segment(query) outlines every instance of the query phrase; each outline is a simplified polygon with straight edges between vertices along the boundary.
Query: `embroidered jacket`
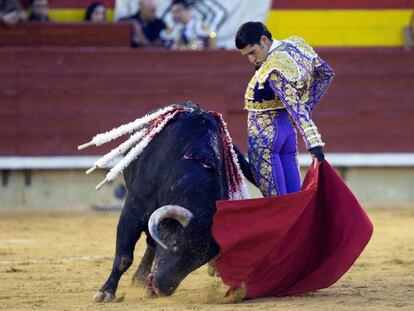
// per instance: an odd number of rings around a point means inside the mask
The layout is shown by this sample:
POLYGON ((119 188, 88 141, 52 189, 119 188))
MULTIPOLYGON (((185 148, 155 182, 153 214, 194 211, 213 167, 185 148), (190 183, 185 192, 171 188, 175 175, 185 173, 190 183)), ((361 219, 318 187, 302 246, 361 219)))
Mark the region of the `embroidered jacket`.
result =
POLYGON ((261 111, 282 109, 286 108, 300 131, 308 150, 314 147, 324 145, 320 135, 311 117, 311 112, 315 106, 319 103, 325 93, 327 88, 333 79, 334 75, 333 71, 302 38, 296 37, 290 37, 289 39, 281 41, 275 41, 272 45, 271 50, 268 57, 249 82, 245 95, 245 109, 251 111, 261 111))

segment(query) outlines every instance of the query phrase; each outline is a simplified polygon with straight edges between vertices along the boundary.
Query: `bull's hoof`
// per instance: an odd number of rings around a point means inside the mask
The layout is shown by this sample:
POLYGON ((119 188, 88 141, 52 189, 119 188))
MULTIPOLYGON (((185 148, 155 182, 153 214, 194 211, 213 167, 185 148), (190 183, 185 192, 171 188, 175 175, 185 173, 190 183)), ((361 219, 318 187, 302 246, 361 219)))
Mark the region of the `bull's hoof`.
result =
POLYGON ((158 295, 152 286, 145 286, 144 289, 144 297, 149 298, 154 298, 158 297, 158 295))
POLYGON ((241 283, 241 284, 237 289, 233 290, 228 290, 225 296, 222 301, 222 303, 229 304, 239 303, 240 302, 245 299, 247 292, 247 291, 246 287, 244 283, 241 283))
POLYGON ((158 297, 158 293, 156 291, 153 283, 154 277, 154 273, 149 273, 145 281, 144 288, 144 297, 151 298, 153 298, 158 297))
POLYGON ((106 291, 104 292, 98 291, 93 298, 95 300, 93 301, 106 303, 114 301, 116 297, 115 294, 110 293, 106 291))
POLYGON ((216 267, 215 260, 215 259, 211 260, 207 263, 207 272, 209 276, 214 277, 220 277, 220 275, 216 267))

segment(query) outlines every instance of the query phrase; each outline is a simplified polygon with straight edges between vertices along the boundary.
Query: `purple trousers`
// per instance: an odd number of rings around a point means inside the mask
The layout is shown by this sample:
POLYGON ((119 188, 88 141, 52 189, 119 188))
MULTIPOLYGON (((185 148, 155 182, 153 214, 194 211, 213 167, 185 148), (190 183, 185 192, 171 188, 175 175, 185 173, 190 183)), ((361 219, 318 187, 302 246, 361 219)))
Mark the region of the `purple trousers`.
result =
POLYGON ((291 120, 287 111, 283 109, 259 112, 254 112, 250 111, 248 117, 248 155, 253 174, 257 185, 265 197, 285 194, 300 191, 300 172, 297 157, 297 137, 296 130, 291 120))

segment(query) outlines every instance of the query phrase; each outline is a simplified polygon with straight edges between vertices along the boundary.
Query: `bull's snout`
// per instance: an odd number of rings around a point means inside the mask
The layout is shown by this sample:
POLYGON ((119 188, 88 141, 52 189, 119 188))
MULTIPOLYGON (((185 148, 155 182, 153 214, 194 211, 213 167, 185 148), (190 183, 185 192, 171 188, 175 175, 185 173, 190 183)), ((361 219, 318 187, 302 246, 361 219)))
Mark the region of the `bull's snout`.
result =
POLYGON ((174 282, 171 280, 166 280, 156 276, 154 273, 150 273, 147 277, 145 284, 145 290, 146 296, 150 297, 163 296, 169 296, 173 294, 178 286, 178 282, 174 282))
POLYGON ((153 283, 153 287, 156 293, 160 296, 171 296, 175 291, 178 285, 177 283, 177 285, 170 282, 166 281, 157 280, 157 278, 154 278, 153 283))

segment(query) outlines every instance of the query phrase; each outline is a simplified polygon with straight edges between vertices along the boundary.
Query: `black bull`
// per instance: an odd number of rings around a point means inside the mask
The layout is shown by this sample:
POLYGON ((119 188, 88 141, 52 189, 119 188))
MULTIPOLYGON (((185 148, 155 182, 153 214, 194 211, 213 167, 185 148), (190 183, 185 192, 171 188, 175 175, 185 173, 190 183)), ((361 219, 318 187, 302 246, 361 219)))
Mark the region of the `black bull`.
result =
MULTIPOLYGON (((140 156, 125 169, 124 176, 128 192, 117 228, 116 252, 112 270, 107 280, 95 296, 95 301, 108 302, 114 299, 118 284, 122 275, 132 264, 135 245, 143 231, 147 236, 147 249, 137 270, 134 275, 134 282, 145 285, 148 295, 172 295, 180 283, 188 274, 218 255, 219 249, 211 234, 212 219, 216 209, 215 204, 217 200, 228 199, 228 192, 223 163, 223 148, 220 137, 220 128, 217 120, 208 113, 197 108, 192 111, 180 113, 153 139, 140 156)), ((235 148, 243 173, 249 180, 253 181, 249 165, 241 153, 235 148)))

